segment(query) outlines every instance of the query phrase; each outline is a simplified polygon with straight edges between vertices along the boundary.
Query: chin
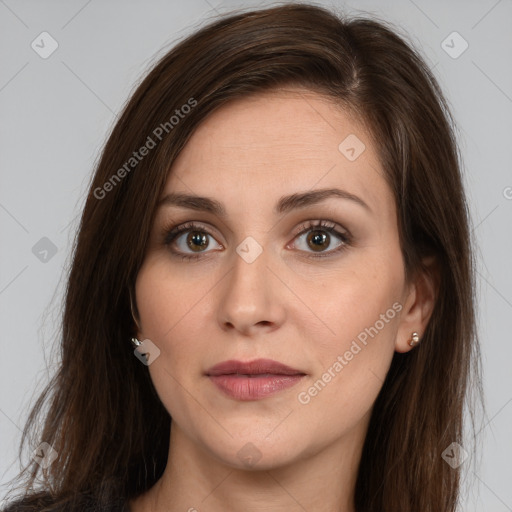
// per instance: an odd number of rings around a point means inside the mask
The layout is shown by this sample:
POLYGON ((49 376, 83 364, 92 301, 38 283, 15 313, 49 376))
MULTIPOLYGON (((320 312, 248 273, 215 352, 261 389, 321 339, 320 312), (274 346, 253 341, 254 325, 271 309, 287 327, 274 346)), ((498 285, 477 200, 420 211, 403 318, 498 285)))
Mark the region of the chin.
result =
POLYGON ((253 435, 239 436, 222 440, 225 442, 212 443, 212 437, 208 436, 208 441, 204 447, 216 459, 227 466, 234 469, 254 471, 265 470, 269 470, 289 465, 300 459, 302 454, 297 447, 303 446, 303 442, 293 439, 281 439, 277 440, 273 437, 266 434, 260 435, 254 433, 253 435))

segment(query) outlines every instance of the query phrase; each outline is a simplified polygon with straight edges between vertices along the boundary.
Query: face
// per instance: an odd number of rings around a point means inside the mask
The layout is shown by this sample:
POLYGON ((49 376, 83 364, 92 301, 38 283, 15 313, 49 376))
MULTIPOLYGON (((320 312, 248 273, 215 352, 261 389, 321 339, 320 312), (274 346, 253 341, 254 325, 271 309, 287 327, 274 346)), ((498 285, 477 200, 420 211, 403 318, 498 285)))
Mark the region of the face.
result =
POLYGON ((354 118, 317 93, 299 89, 281 89, 234 101, 212 114, 197 129, 173 165, 161 197, 147 252, 136 282, 136 301, 140 316, 139 339, 149 339, 161 352, 148 367, 158 395, 173 419, 173 427, 208 455, 233 467, 243 467, 250 461, 264 469, 300 460, 331 447, 339 447, 364 434, 372 406, 380 390, 395 350, 407 289, 399 241, 395 203, 367 131, 354 118), (177 193, 211 199, 176 201, 177 193))

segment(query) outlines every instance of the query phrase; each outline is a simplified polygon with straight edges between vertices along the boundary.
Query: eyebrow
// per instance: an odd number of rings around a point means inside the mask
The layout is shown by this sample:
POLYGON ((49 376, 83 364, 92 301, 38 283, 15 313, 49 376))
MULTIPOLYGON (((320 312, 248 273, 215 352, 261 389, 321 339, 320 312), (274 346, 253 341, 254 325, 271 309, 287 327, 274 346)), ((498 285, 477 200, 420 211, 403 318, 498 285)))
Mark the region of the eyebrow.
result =
MULTIPOLYGON (((275 215, 286 213, 293 210, 305 208, 309 206, 317 204, 327 199, 334 197, 351 201, 371 212, 370 207, 360 198, 353 194, 343 190, 335 188, 322 189, 304 192, 281 197, 274 208, 275 215)), ((226 217, 226 211, 222 203, 212 198, 181 193, 170 193, 163 197, 158 203, 158 207, 165 206, 175 206, 200 211, 205 211, 216 215, 220 217, 226 217)))

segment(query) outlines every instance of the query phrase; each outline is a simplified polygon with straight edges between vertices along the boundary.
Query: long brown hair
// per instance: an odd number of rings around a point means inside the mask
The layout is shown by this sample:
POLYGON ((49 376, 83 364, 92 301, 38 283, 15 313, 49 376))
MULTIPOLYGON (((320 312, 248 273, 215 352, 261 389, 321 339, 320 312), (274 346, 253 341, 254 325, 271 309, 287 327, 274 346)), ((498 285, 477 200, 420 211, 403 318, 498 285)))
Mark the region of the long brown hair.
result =
POLYGON ((107 141, 90 187, 75 244, 65 299, 59 370, 31 410, 20 447, 20 456, 29 431, 44 426, 33 438, 51 445, 59 456, 46 470, 31 461, 19 475, 31 474, 23 487, 27 510, 53 510, 52 504, 66 503, 66 511, 87 501, 108 504, 136 497, 152 487, 162 474, 167 462, 171 418, 159 400, 146 368, 134 356, 130 341, 134 328, 129 299, 144 255, 156 205, 174 160, 205 116, 233 99, 281 85, 299 85, 325 95, 356 115, 368 127, 396 201, 401 245, 408 277, 420 269, 423 256, 434 255, 440 265, 439 295, 420 347, 406 354, 395 353, 388 374, 374 406, 358 472, 355 497, 357 512, 454 512, 459 498, 460 467, 453 469, 440 455, 453 441, 463 445, 463 413, 470 384, 480 389, 478 346, 474 326, 474 282, 468 211, 463 189, 453 120, 438 83, 418 52, 390 24, 367 17, 345 17, 313 5, 289 4, 232 15, 216 20, 183 40, 161 58, 133 93, 107 141), (45 486, 38 490, 33 485, 40 470, 45 486), (41 424, 37 420, 48 401, 48 410, 41 424))

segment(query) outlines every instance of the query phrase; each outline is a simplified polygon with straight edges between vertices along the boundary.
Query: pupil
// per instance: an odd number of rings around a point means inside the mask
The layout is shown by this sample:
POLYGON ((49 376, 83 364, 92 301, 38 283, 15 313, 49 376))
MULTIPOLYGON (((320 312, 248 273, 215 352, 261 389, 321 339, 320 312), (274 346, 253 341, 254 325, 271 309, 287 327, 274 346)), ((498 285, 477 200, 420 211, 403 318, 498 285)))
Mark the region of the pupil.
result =
POLYGON ((193 250, 203 248, 208 246, 207 236, 203 233, 196 231, 189 233, 187 241, 187 245, 193 250))
POLYGON ((312 231, 309 240, 314 242, 312 248, 316 251, 318 251, 324 248, 321 244, 325 244, 326 240, 327 240, 327 236, 324 232, 317 230, 316 231, 312 231))

